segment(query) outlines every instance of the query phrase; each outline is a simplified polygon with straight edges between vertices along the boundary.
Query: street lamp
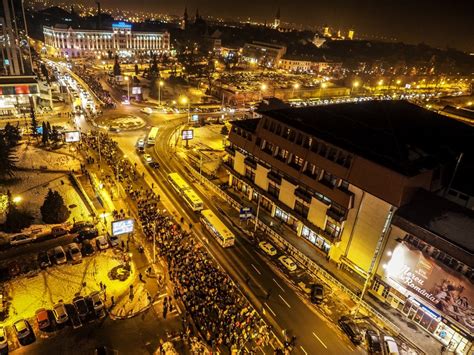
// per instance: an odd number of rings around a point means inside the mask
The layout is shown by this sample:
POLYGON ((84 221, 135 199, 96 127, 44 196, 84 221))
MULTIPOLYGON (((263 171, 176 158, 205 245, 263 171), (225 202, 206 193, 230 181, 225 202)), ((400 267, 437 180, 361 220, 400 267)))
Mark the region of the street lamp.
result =
POLYGON ((294 83, 292 89, 293 87, 292 92, 292 98, 294 95, 294 91, 298 89, 299 89, 300 85, 299 83, 294 83))
POLYGON ((352 84, 351 92, 351 96, 354 90, 355 89, 359 87, 360 83, 358 81, 354 81, 352 84))
POLYGON ((323 89, 327 88, 327 83, 323 83, 325 82, 321 83, 321 88, 323 89))
POLYGON ((187 122, 189 126, 190 120, 190 100, 186 97, 182 97, 180 100, 181 104, 186 105, 186 103, 188 107, 187 118, 187 122))
POLYGON ((130 101, 130 81, 128 75, 127 77, 126 75, 125 80, 127 83, 127 87, 128 91, 126 92, 128 92, 127 99, 129 103, 130 101))
POLYGON ((164 82, 160 80, 158 84, 159 84, 158 87, 159 105, 161 108, 161 87, 165 86, 164 85, 164 82))
POLYGON ((14 204, 18 204, 22 201, 22 197, 20 196, 17 196, 13 197, 12 201, 14 204))

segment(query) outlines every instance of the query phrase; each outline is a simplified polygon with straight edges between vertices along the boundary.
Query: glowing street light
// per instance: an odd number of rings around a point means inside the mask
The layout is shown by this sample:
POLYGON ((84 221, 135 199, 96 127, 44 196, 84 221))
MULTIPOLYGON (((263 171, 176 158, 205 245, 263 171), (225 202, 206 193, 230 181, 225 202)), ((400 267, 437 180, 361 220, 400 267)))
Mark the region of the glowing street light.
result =
POLYGON ((325 89, 326 87, 327 89, 327 83, 322 82, 324 83, 321 84, 321 88, 325 89))
POLYGON ((20 196, 15 196, 14 198, 13 196, 12 202, 16 204, 20 203, 22 201, 22 197, 20 196))
POLYGON ((378 85, 381 86, 382 86, 384 82, 383 79, 382 79, 378 81, 378 85))
POLYGON ((164 85, 164 83, 161 79, 158 84, 159 104, 160 108, 161 106, 161 87, 165 86, 164 85))
POLYGON ((127 83, 128 93, 127 98, 129 104, 130 101, 130 81, 128 75, 127 77, 126 75, 125 80, 127 83))
POLYGON ((182 105, 186 105, 186 103, 188 107, 187 114, 187 121, 189 126, 190 120, 190 100, 186 97, 184 96, 180 98, 180 102, 182 105))
POLYGON ((268 87, 264 82, 262 85, 261 83, 261 87, 260 87, 262 91, 266 91, 268 87))
POLYGON ((401 84, 401 80, 399 78, 397 81, 396 79, 396 84, 399 85, 401 84))

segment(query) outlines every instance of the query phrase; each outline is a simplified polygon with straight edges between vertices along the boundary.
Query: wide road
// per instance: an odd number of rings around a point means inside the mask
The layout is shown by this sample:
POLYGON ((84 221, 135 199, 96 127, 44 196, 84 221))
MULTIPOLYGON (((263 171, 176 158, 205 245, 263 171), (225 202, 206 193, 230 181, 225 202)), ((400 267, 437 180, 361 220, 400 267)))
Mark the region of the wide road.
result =
MULTIPOLYGON (((243 238, 237 237, 235 247, 223 249, 200 228, 194 228, 197 235, 206 245, 219 262, 249 296, 254 305, 260 310, 265 309, 265 314, 271 325, 277 325, 274 329, 280 332, 284 329, 289 336, 296 336, 296 353, 307 354, 329 353, 334 354, 363 353, 361 349, 356 349, 341 332, 335 324, 331 324, 317 313, 314 308, 310 306, 297 295, 294 289, 287 284, 278 270, 269 266, 255 246, 248 242, 243 238), (265 295, 270 289, 272 293, 267 301, 265 295), (250 281, 248 285, 243 281, 250 276, 250 281)), ((160 162, 161 168, 155 170, 147 169, 153 175, 168 199, 185 219, 195 224, 200 223, 197 215, 185 205, 184 201, 174 193, 167 182, 167 174, 174 171, 178 172, 193 185, 194 181, 190 178, 177 157, 172 152, 168 143, 177 126, 184 123, 184 119, 161 122, 159 137, 154 149, 148 149, 156 161, 160 162)), ((193 186, 199 193, 206 206, 219 216, 218 202, 211 194, 200 191, 199 185, 193 186)), ((241 232, 230 226, 234 234, 238 236, 241 232)))

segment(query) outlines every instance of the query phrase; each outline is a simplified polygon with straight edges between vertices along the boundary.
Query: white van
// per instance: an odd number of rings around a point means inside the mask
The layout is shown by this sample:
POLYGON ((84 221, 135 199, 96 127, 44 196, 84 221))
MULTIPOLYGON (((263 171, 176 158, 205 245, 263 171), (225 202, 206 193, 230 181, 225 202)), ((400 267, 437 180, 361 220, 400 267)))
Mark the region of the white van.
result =
POLYGON ((267 254, 271 256, 275 256, 277 253, 277 251, 273 245, 267 242, 263 241, 259 243, 259 247, 267 254))
POLYGON ((388 355, 399 355, 399 352, 398 347, 395 341, 392 337, 388 336, 384 336, 384 353, 388 355))

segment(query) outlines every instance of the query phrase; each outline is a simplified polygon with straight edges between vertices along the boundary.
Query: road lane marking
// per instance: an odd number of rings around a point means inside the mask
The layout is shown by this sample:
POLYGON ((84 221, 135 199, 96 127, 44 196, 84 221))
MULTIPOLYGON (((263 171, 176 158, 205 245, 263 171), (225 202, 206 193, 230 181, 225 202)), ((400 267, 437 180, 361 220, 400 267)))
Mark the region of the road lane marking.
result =
POLYGON ((261 275, 261 273, 252 263, 251 265, 258 274, 261 275))
POLYGON ((273 280, 277 285, 283 292, 286 292, 280 284, 273 278, 273 280))
POLYGON ((291 307, 285 299, 280 295, 279 296, 284 303, 290 308, 291 308, 291 307))
POLYGON ((327 349, 327 347, 323 341, 313 332, 314 333, 312 333, 321 344, 327 349))
POLYGON ((269 309, 272 314, 276 317, 276 314, 266 302, 264 302, 264 305, 269 309))
POLYGON ((300 346, 301 350, 307 355, 308 355, 308 354, 302 346, 300 346))

